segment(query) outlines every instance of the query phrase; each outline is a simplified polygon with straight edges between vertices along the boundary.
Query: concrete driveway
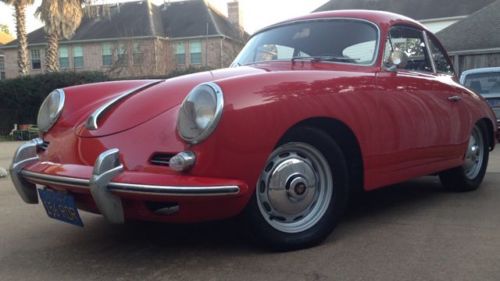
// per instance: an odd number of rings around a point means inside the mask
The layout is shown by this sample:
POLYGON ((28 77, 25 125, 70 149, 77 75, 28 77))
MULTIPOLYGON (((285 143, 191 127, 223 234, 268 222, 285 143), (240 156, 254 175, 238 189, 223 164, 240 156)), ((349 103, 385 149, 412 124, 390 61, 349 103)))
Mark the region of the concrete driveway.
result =
MULTIPOLYGON (((21 201, 8 178, 0 179, 0 280, 252 280, 427 280, 500 280, 500 150, 491 155, 490 166, 481 190, 468 193, 452 193, 443 191, 436 177, 426 177, 363 195, 351 203, 345 219, 336 230, 322 245, 309 249, 285 253, 270 253, 247 242, 240 223, 232 221, 182 226, 141 223, 132 223, 121 226, 110 226, 99 216, 81 213, 86 228, 79 228, 49 219, 41 205, 26 205, 21 201)), ((19 143, 0 143, 0 167, 7 168, 12 154, 19 143)))

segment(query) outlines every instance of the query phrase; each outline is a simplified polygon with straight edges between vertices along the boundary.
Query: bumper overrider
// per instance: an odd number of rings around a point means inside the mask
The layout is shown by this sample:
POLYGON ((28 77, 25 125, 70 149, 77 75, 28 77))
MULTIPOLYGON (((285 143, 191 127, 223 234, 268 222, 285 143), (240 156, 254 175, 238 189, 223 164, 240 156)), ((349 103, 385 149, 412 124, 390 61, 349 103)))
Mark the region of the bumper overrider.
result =
POLYGON ((23 201, 29 204, 38 204, 38 197, 36 184, 48 186, 54 186, 83 189, 88 190, 99 212, 111 223, 123 223, 125 219, 122 198, 116 194, 129 194, 166 197, 202 197, 206 196, 225 197, 233 197, 241 195, 242 191, 248 189, 242 184, 228 184, 200 186, 142 184, 113 181, 114 178, 124 172, 124 167, 119 158, 119 150, 115 148, 107 150, 100 154, 94 164, 91 177, 87 179, 76 177, 56 175, 26 169, 41 162, 38 155, 38 150, 43 144, 43 140, 38 138, 25 143, 18 148, 14 156, 10 170, 10 174, 15 187, 23 201))

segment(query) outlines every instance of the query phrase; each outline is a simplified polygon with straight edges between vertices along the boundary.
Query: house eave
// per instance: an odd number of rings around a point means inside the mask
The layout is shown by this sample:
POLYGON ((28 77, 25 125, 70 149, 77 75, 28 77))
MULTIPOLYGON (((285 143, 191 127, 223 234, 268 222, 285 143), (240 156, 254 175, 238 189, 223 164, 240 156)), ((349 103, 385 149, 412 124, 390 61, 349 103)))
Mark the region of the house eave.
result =
POLYGON ((477 49, 466 50, 450 51, 447 53, 450 55, 477 55, 493 53, 500 53, 500 46, 499 48, 495 48, 477 49))

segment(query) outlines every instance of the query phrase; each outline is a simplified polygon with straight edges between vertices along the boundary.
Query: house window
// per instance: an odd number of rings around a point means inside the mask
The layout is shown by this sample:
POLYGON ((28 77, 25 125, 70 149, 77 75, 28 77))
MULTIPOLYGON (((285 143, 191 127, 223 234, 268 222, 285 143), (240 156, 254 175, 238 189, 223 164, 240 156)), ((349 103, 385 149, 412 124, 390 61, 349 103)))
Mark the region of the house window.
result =
POLYGON ((59 47, 59 65, 61 69, 65 69, 69 68, 69 60, 68 47, 59 47))
POLYGON ((74 46, 73 49, 73 56, 74 68, 82 68, 84 67, 83 48, 80 46, 74 46))
POLYGON ((190 52, 191 64, 201 64, 202 57, 201 54, 201 41, 190 41, 190 52))
POLYGON ((112 64, 112 48, 111 44, 107 43, 104 43, 102 46, 102 64, 105 66, 111 66, 112 64))
POLYGON ((121 43, 120 45, 119 43, 117 58, 118 58, 117 63, 120 65, 125 66, 123 65, 128 65, 128 58, 127 51, 127 47, 126 45, 121 43))
POLYGON ((41 69, 41 64, 40 49, 31 49, 30 53, 31 55, 31 63, 32 69, 41 69))
POLYGON ((0 56, 0 80, 5 80, 6 76, 5 78, 5 68, 4 57, 2 56, 0 56))
POLYGON ((139 43, 137 42, 136 41, 133 45, 133 64, 135 65, 139 65, 143 64, 143 56, 144 56, 139 43))
POLYGON ((178 65, 185 65, 185 49, 184 42, 178 42, 176 46, 176 60, 178 65))

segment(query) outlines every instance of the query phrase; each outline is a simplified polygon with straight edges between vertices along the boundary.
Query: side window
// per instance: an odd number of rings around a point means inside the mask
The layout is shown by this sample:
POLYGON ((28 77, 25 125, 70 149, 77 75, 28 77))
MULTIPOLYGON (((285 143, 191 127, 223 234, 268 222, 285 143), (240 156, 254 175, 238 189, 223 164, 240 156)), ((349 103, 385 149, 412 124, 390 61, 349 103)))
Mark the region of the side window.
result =
POLYGON ((388 65, 397 64, 397 68, 415 71, 433 72, 432 65, 430 61, 422 31, 414 28, 403 26, 397 26, 392 28, 388 37, 385 50, 384 59, 384 63, 388 65))
POLYGON ((432 36, 429 36, 429 40, 430 48, 434 62, 436 67, 436 72, 441 73, 452 75, 454 74, 453 67, 452 67, 450 62, 446 55, 445 56, 446 53, 442 47, 438 44, 436 39, 432 36))

